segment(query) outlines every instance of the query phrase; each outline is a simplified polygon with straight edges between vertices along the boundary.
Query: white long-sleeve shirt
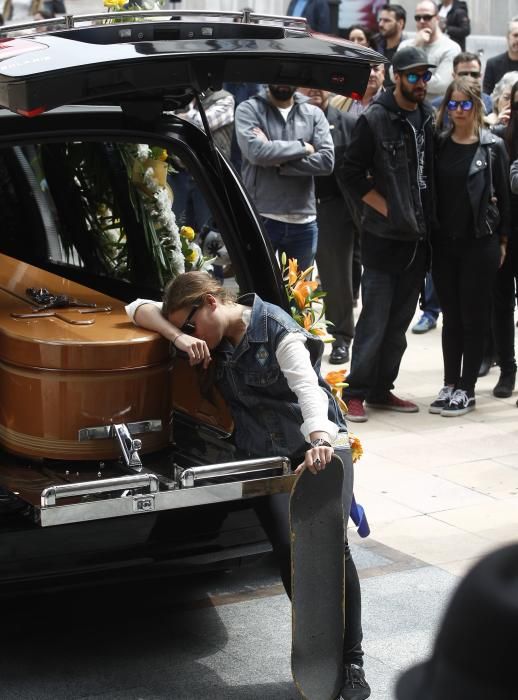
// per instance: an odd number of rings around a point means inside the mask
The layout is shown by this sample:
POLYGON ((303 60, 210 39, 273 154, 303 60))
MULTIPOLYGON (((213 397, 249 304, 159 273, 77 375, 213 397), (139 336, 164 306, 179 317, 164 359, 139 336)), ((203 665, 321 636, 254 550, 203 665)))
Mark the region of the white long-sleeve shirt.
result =
MULTIPOLYGON (((338 426, 328 418, 328 397, 319 385, 317 376, 311 364, 309 353, 305 347, 306 338, 302 332, 290 332, 285 335, 279 343, 275 355, 281 371, 285 377, 290 389, 296 396, 301 409, 303 422, 300 428, 305 440, 309 442, 311 432, 322 431, 328 433, 331 442, 335 442, 338 432, 338 426)), ((152 304, 161 310, 163 303, 151 300, 137 299, 125 307, 127 315, 136 325, 135 316, 137 309, 144 304, 152 304)), ((242 318, 248 326, 251 310, 246 308, 242 318)))

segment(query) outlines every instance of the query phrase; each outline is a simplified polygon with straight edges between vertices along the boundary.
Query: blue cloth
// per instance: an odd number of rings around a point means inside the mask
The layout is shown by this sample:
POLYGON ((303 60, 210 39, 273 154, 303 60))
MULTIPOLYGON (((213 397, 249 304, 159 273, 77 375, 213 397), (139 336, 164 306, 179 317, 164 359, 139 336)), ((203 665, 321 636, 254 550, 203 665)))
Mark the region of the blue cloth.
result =
POLYGON ((305 224, 286 223, 272 219, 263 218, 263 225, 269 237, 274 250, 280 253, 285 252, 288 259, 293 258, 297 260, 299 269, 304 270, 311 266, 314 262, 318 241, 318 229, 316 220, 305 224))
POLYGON ((427 273, 425 278, 424 301, 422 308, 423 314, 436 322, 441 311, 440 304, 433 282, 431 273, 427 273))
POLYGON ((350 511, 350 516, 354 523, 357 528, 357 531, 360 537, 365 538, 370 535, 370 529, 365 511, 363 507, 359 504, 356 501, 354 494, 353 493, 350 511))
POLYGON ((307 4, 307 0, 296 0, 291 8, 290 16, 301 17, 305 17, 304 12, 307 4))
POLYGON ((311 29, 317 32, 327 33, 331 33, 331 19, 329 7, 327 0, 306 0, 302 13, 299 9, 295 13, 295 8, 300 6, 300 0, 291 0, 286 14, 289 16, 301 16, 305 17, 311 29))

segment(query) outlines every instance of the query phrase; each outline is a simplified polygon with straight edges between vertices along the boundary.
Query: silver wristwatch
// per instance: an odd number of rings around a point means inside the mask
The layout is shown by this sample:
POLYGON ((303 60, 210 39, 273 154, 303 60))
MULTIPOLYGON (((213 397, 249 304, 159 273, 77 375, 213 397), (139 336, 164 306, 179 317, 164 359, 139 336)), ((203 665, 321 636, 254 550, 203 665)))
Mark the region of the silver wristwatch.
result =
POLYGON ((332 447, 332 445, 326 440, 322 438, 317 438, 317 439, 310 441, 311 446, 314 447, 322 447, 320 446, 327 447, 332 447))

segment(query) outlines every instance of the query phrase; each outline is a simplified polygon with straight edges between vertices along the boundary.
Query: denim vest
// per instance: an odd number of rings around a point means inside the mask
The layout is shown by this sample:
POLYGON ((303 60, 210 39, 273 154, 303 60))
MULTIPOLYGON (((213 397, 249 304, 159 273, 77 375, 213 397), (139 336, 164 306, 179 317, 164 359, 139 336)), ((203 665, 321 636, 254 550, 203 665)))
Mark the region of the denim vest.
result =
POLYGON ((234 347, 224 338, 214 354, 216 363, 215 374, 217 386, 227 402, 235 423, 235 444, 251 456, 301 455, 308 448, 300 429, 304 419, 296 396, 290 389, 277 361, 275 353, 280 341, 290 332, 303 333, 307 339, 306 344, 319 384, 326 393, 329 400, 328 418, 345 431, 346 427, 339 407, 320 374, 320 364, 323 351, 323 343, 300 327, 291 317, 279 307, 263 301, 256 294, 248 294, 239 299, 240 304, 252 307, 250 323, 244 336, 238 346, 234 347))

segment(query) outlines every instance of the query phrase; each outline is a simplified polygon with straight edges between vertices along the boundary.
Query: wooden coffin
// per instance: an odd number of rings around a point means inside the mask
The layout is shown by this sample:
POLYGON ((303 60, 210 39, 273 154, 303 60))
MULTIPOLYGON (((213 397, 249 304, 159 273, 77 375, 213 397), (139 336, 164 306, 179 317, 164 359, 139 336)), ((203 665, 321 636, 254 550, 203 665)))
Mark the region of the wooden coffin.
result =
POLYGON ((126 316, 123 302, 30 265, 0 254, 0 444, 10 452, 31 457, 74 460, 109 459, 121 456, 117 441, 109 438, 78 441, 79 429, 149 420, 162 420, 162 431, 139 434, 143 454, 165 447, 171 439, 171 364, 168 343, 155 333, 136 328, 126 316), (35 305, 27 298, 26 289, 44 287, 54 294, 63 294, 100 307, 112 307, 110 312, 81 313, 79 308, 54 309, 59 315, 34 318, 16 318, 13 314, 31 313, 35 305))

